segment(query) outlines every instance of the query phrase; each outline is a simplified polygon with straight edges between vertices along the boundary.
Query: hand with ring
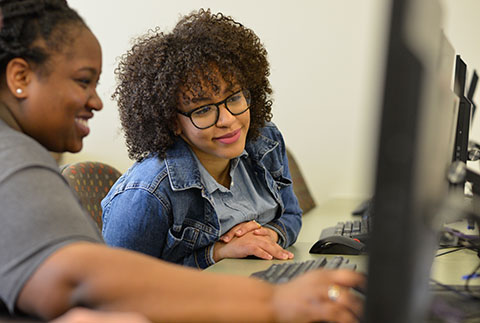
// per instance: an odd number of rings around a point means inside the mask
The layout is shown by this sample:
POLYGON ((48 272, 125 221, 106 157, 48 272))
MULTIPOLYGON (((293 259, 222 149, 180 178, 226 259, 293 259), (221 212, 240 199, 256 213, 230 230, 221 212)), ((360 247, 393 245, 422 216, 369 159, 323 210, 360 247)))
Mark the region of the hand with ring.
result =
POLYGON ((340 295, 340 287, 336 285, 332 285, 328 287, 328 291, 327 293, 328 297, 331 301, 336 302, 340 295))
POLYGON ((361 273, 348 270, 327 270, 319 269, 307 273, 293 280, 286 284, 281 284, 276 286, 282 296, 277 297, 277 309, 279 309, 281 314, 280 321, 298 321, 303 322, 322 321, 346 323, 359 322, 363 312, 363 306, 364 300, 362 296, 353 289, 365 288, 365 276, 361 273), (294 318, 292 313, 298 313, 299 310, 303 311, 303 317, 299 318, 294 318))

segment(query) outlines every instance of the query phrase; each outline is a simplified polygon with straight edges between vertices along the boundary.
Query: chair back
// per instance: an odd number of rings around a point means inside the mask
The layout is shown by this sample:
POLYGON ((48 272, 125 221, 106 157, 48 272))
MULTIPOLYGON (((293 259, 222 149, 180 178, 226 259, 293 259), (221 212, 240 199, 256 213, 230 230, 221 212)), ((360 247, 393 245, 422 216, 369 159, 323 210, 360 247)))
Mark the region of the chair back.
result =
POLYGON ((287 151, 286 151, 289 164, 290 173, 292 178, 294 192, 299 202, 300 207, 302 210, 304 215, 316 206, 315 202, 307 186, 303 176, 297 163, 290 150, 287 147, 287 151))
POLYGON ((109 191, 112 186, 121 175, 119 171, 113 167, 104 163, 87 161, 88 162, 80 162, 67 165, 62 168, 61 172, 77 196, 81 204, 88 213, 90 214, 97 224, 100 230, 102 229, 102 214, 101 201, 109 191))

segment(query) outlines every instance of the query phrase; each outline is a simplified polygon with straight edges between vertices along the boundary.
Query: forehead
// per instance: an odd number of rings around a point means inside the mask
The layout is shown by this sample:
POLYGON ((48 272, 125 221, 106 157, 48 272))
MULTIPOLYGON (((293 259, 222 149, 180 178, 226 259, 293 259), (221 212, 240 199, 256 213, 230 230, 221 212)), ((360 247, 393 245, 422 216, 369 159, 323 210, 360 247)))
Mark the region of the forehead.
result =
POLYGON ((179 97, 183 105, 185 105, 198 102, 212 98, 218 95, 222 95, 238 87, 238 84, 233 77, 224 76, 217 72, 207 75, 198 74, 190 77, 184 85, 180 86, 179 97))
POLYGON ((94 70, 97 74, 101 74, 102 56, 101 49, 97 39, 87 27, 78 27, 71 31, 72 35, 72 41, 68 42, 61 50, 52 53, 50 59, 50 63, 53 67, 52 72, 59 71, 75 70, 83 68, 94 70))

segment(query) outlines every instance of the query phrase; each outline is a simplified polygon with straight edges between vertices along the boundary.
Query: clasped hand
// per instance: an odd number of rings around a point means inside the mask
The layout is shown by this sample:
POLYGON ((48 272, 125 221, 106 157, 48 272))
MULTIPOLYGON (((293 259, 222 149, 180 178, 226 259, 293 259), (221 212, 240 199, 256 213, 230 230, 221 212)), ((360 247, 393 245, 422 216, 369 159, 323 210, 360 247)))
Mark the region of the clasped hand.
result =
POLYGON ((243 258, 252 255, 262 259, 270 260, 275 258, 284 260, 288 259, 292 259, 294 255, 277 244, 278 239, 278 235, 274 230, 260 226, 256 221, 247 221, 239 224, 233 227, 216 242, 214 246, 213 257, 216 262, 225 258, 243 258))

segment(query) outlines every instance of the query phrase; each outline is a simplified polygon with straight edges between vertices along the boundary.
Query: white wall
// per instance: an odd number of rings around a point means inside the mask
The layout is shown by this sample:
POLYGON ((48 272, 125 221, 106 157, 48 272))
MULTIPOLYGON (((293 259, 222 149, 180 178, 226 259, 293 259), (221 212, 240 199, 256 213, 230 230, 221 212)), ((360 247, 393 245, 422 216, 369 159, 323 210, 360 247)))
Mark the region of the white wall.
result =
MULTIPOLYGON (((255 31, 267 48, 271 65, 271 81, 274 92, 273 120, 281 129, 288 145, 296 157, 318 202, 334 196, 365 196, 370 194, 373 171, 379 88, 383 70, 383 49, 387 28, 386 21, 390 2, 383 0, 299 0, 294 2, 278 0, 245 0, 241 1, 207 0, 160 1, 156 0, 69 0, 69 4, 81 14, 97 36, 103 48, 103 72, 98 90, 106 106, 91 122, 92 133, 84 142, 84 149, 79 154, 65 154, 64 162, 95 160, 107 162, 124 171, 133 163, 128 159, 114 101, 109 100, 115 86, 113 71, 118 59, 130 46, 132 38, 157 25, 169 32, 181 15, 202 7, 224 12, 255 31)), ((472 41, 474 26, 480 26, 480 21, 463 21, 462 14, 474 15, 480 13, 479 0, 442 0, 446 13, 446 33, 455 48, 459 50, 469 66, 480 66, 480 46, 472 41)))
MULTIPOLYGON (((460 55, 467 65, 467 87, 470 81, 471 73, 475 68, 480 76, 480 40, 479 36, 480 28, 480 1, 476 0, 441 0, 445 12, 444 16, 445 28, 445 33, 452 43, 458 55, 460 55)), ((470 134, 470 138, 480 143, 480 118, 479 113, 476 113, 472 128, 470 134)), ((474 99, 475 104, 480 107, 480 84, 478 84, 474 99)))

